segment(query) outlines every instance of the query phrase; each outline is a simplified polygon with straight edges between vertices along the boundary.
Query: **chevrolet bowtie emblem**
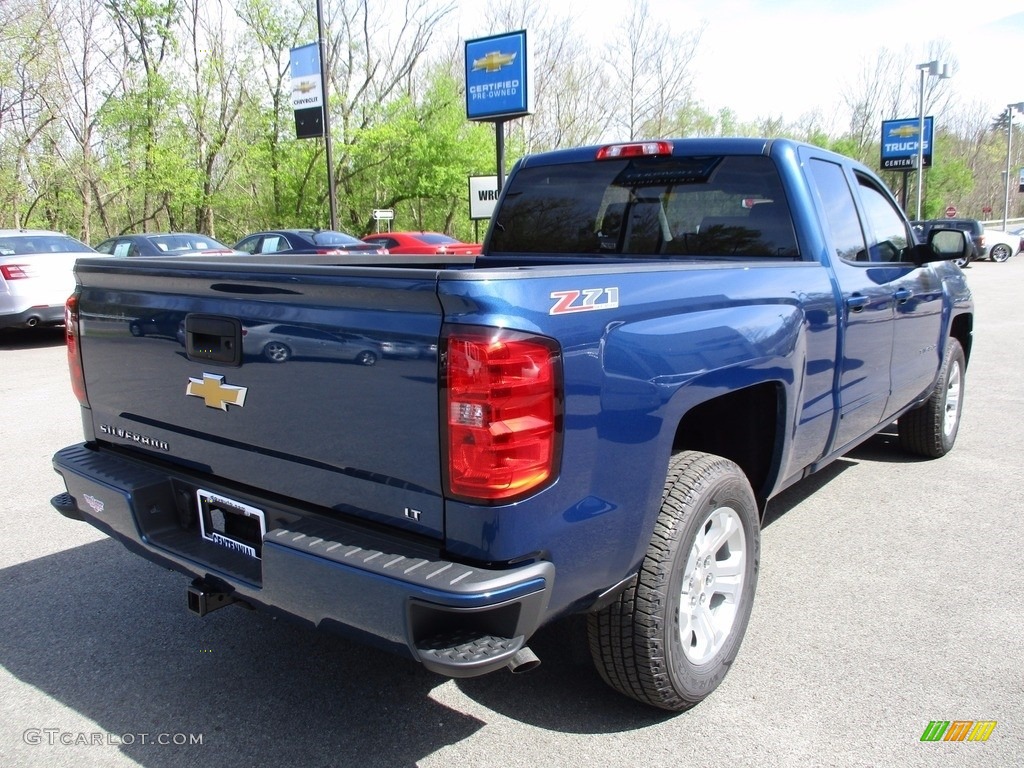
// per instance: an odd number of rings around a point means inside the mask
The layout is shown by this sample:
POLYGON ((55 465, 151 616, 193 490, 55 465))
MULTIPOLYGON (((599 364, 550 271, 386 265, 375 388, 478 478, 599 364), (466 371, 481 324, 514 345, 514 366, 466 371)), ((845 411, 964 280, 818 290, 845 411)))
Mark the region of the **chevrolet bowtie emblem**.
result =
POLYGON ((515 52, 506 54, 499 51, 493 51, 480 58, 473 60, 473 71, 482 70, 490 73, 497 72, 504 66, 511 65, 515 60, 517 54, 515 52))
POLYGON ((203 398, 206 406, 227 411, 227 405, 243 406, 248 388, 224 384, 224 377, 210 374, 204 372, 202 379, 190 378, 185 395, 203 398))

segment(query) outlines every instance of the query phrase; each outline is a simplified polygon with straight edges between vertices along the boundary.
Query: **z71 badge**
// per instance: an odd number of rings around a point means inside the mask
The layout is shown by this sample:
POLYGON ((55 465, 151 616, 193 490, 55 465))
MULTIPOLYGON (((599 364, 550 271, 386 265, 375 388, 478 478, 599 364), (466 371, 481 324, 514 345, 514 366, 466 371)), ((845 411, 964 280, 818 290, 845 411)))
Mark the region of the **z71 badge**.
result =
POLYGON ((609 309, 619 307, 619 291, 618 287, 603 288, 560 291, 551 292, 550 298, 556 301, 549 311, 549 315, 555 315, 609 309))

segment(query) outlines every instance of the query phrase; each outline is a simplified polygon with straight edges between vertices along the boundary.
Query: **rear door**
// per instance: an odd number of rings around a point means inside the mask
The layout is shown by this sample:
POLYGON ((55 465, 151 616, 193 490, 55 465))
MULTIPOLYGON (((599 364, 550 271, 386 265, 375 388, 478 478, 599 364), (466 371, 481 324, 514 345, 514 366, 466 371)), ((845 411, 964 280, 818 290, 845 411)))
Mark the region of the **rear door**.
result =
POLYGON ((807 163, 808 177, 816 191, 824 211, 826 233, 832 249, 829 254, 842 300, 840 324, 840 352, 838 362, 838 396, 839 420, 832 448, 841 448, 881 423, 890 392, 890 364, 893 348, 894 288, 890 283, 892 270, 872 260, 850 179, 842 166, 826 158, 812 157, 807 163))

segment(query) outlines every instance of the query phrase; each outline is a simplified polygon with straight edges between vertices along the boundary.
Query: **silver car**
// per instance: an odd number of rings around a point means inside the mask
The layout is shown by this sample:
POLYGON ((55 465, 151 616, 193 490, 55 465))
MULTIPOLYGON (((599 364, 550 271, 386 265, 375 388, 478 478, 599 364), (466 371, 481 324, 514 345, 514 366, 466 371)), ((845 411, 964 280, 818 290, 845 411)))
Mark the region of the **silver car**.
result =
POLYGON ((42 230, 0 230, 0 328, 30 328, 38 326, 56 325, 64 323, 64 304, 75 288, 74 265, 79 257, 99 255, 96 251, 78 240, 58 232, 42 230))
POLYGON ((282 363, 294 358, 309 358, 345 360, 364 366, 373 366, 381 356, 381 348, 376 342, 361 335, 342 331, 330 331, 311 327, 272 323, 243 327, 243 347, 246 354, 260 356, 271 362, 282 363))

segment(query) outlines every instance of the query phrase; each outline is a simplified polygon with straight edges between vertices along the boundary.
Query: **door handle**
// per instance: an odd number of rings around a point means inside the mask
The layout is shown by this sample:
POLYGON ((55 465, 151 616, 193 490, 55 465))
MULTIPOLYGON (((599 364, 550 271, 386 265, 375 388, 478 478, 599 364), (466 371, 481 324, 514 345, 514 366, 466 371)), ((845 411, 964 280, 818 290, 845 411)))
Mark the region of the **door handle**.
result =
POLYGON ((846 300, 846 304, 849 309, 854 312, 859 312, 863 310, 863 308, 869 304, 870 300, 868 296, 857 294, 849 296, 846 300))
POLYGON ((909 289, 905 288, 901 288, 895 292, 894 297, 897 303, 902 304, 906 303, 913 295, 913 291, 909 289))

